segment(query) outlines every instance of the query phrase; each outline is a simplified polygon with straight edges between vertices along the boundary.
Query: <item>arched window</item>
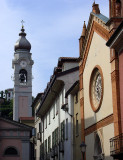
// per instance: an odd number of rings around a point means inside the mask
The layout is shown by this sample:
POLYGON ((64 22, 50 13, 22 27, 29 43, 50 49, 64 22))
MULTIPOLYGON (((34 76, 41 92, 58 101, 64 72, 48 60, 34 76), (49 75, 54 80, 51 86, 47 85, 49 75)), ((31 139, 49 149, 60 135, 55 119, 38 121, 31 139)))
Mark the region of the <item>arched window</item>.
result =
POLYGON ((100 160, 104 160, 104 155, 102 151, 102 148, 100 138, 98 134, 96 134, 95 138, 94 151, 94 156, 93 156, 95 160, 98 160, 96 159, 100 160))
POLYGON ((19 73, 19 77, 20 83, 26 83, 27 81, 27 71, 25 69, 21 69, 19 73))
POLYGON ((4 154, 6 156, 10 156, 14 155, 14 156, 18 155, 18 152, 16 148, 14 147, 9 147, 5 149, 4 154))

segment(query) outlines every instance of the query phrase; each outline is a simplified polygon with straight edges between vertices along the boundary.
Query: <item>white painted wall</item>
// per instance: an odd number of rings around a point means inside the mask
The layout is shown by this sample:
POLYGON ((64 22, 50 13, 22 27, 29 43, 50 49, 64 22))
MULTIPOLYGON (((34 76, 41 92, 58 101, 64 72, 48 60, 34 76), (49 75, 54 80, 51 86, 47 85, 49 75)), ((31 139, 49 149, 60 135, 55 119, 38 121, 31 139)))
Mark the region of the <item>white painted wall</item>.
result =
MULTIPOLYGON (((65 134, 64 149, 64 154, 60 153, 60 155, 59 155, 61 160, 63 159, 64 160, 73 159, 73 152, 72 135, 73 137, 72 119, 70 115, 66 112, 61 109, 61 106, 66 103, 68 102, 69 112, 69 113, 73 115, 73 110, 70 109, 73 107, 73 98, 72 100, 70 96, 67 101, 67 99, 65 99, 65 94, 68 89, 72 86, 75 81, 79 79, 79 71, 75 71, 75 72, 70 73, 66 75, 61 76, 57 79, 63 80, 65 85, 64 86, 62 90, 59 94, 54 101, 53 105, 52 105, 47 112, 44 117, 44 121, 46 121, 46 117, 49 113, 49 111, 50 109, 50 124, 48 124, 49 120, 49 115, 47 118, 47 128, 44 128, 44 134, 43 132, 44 138, 43 142, 44 141, 45 142, 46 138, 48 142, 48 137, 51 136, 51 148, 52 146, 52 132, 58 127, 60 128, 61 123, 64 121, 65 121, 65 128, 66 126, 66 119, 68 119, 68 140, 66 140, 66 136, 65 134), (58 109, 58 114, 56 114, 57 112, 56 107, 56 103, 58 103, 59 104, 58 109), (54 105, 55 107, 55 118, 54 115, 54 105), (58 101, 60 102, 57 102, 58 101)), ((60 138, 60 129, 59 131, 59 140, 60 138)), ((66 129, 65 132, 66 134, 66 129)))

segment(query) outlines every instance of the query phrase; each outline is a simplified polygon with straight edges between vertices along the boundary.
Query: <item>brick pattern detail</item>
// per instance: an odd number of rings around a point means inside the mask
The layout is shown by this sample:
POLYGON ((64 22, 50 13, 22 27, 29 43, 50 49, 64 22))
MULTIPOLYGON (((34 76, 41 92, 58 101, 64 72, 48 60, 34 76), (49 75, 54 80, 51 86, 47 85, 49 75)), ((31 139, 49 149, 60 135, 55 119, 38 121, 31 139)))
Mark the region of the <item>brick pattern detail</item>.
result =
POLYGON ((114 119, 114 132, 115 136, 119 135, 121 132, 121 122, 120 107, 120 98, 119 83, 119 70, 114 70, 111 74, 112 88, 113 103, 113 107, 114 119))
POLYGON ((84 98, 81 98, 80 101, 80 105, 81 119, 81 123, 82 135, 81 134, 82 138, 81 136, 82 141, 85 141, 85 135, 84 131, 85 131, 84 118, 84 98))
POLYGON ((115 53, 115 50, 114 49, 110 49, 110 62, 111 62, 118 57, 116 55, 115 53))
POLYGON ((85 129, 85 136, 86 136, 101 128, 106 126, 112 123, 113 123, 114 119, 114 117, 112 113, 110 116, 109 114, 109 116, 105 118, 93 125, 85 129))
POLYGON ((109 3, 110 6, 109 7, 110 17, 115 17, 115 13, 116 15, 115 10, 115 4, 116 0, 110 0, 109 3))
POLYGON ((80 65, 80 69, 79 70, 80 74, 84 74, 83 73, 85 66, 88 55, 88 54, 90 47, 94 31, 100 35, 101 37, 107 41, 110 37, 111 35, 108 30, 107 30, 99 24, 97 22, 93 21, 92 27, 90 33, 88 41, 87 39, 87 44, 85 44, 86 47, 84 51, 84 55, 82 60, 82 64, 80 65))
POLYGON ((80 78, 80 90, 84 89, 83 88, 83 75, 81 73, 80 78))
POLYGON ((111 35, 109 33, 109 31, 108 31, 99 24, 96 22, 94 22, 94 26, 93 27, 94 31, 98 33, 101 37, 107 41, 109 39, 111 35))

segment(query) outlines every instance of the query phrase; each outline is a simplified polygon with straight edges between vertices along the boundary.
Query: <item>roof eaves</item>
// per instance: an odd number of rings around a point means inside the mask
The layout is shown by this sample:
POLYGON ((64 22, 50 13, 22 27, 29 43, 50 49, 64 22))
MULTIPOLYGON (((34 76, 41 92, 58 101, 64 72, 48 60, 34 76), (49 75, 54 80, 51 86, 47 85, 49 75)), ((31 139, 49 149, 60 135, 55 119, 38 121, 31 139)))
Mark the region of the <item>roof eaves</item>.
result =
POLYGON ((51 87, 52 87, 53 84, 56 79, 56 75, 54 75, 50 84, 49 85, 48 90, 47 88, 46 92, 43 97, 40 105, 36 113, 36 115, 37 115, 39 111, 41 108, 41 107, 43 104, 49 92, 51 87))

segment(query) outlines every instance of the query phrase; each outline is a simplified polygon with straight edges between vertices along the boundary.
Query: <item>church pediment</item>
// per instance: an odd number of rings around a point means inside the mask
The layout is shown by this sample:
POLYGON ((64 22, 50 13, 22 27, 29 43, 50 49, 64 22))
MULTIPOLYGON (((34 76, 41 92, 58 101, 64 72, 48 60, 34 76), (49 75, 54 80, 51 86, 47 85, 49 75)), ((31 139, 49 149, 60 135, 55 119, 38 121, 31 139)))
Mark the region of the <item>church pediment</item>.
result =
POLYGON ((26 125, 15 121, 0 117, 0 130, 32 130, 32 127, 26 125))
MULTIPOLYGON (((89 53, 90 47, 92 44, 94 33, 95 33, 101 37, 101 38, 105 40, 105 44, 106 42, 110 37, 111 35, 110 31, 110 27, 106 25, 106 24, 108 20, 109 19, 101 14, 99 14, 97 15, 92 12, 90 15, 89 19, 86 33, 85 38, 83 45, 81 56, 82 60, 80 63, 81 69, 80 68, 80 73, 83 73, 87 59, 89 53)), ((96 43, 94 44, 95 46, 96 48, 96 43)))

